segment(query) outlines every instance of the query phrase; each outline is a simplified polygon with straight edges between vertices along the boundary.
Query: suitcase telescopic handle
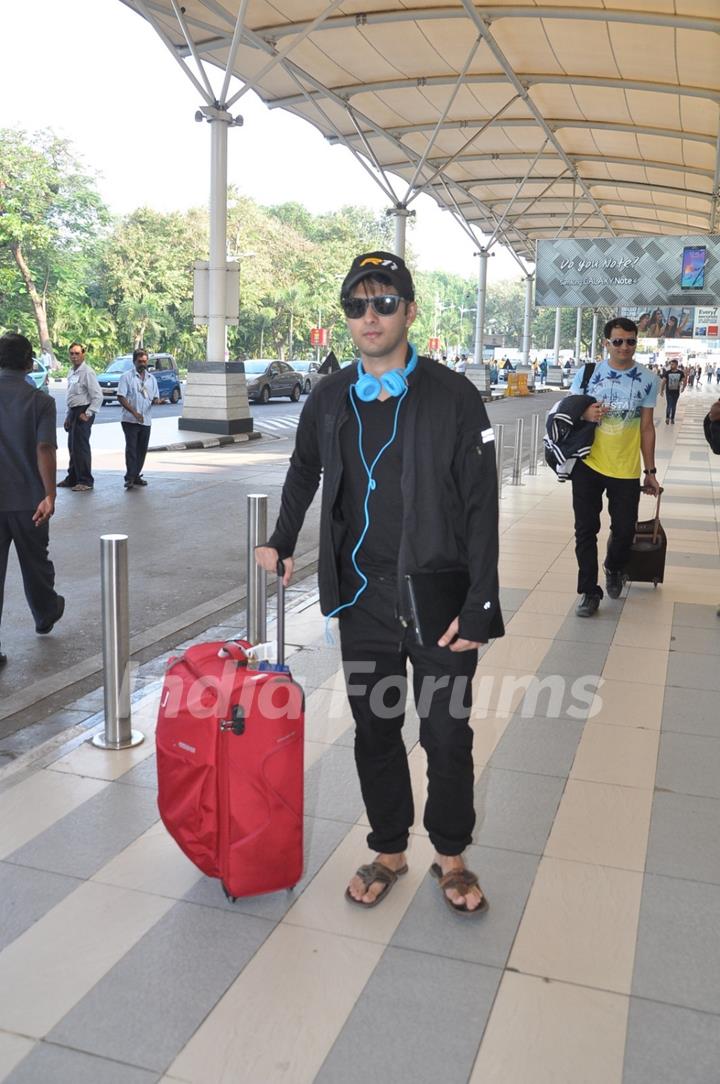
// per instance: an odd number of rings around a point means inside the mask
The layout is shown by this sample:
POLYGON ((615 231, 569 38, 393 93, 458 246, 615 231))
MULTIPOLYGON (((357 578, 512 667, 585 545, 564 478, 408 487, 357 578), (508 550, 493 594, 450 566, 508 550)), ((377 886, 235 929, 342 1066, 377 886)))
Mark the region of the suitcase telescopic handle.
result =
POLYGON ((665 489, 661 486, 658 491, 657 498, 653 529, 652 540, 653 544, 656 544, 659 535, 660 525, 660 507, 662 494, 665 489))
POLYGON ((277 662, 281 665, 285 665, 285 588, 283 580, 285 572, 284 562, 280 559, 277 564, 277 593, 276 597, 277 603, 277 662))

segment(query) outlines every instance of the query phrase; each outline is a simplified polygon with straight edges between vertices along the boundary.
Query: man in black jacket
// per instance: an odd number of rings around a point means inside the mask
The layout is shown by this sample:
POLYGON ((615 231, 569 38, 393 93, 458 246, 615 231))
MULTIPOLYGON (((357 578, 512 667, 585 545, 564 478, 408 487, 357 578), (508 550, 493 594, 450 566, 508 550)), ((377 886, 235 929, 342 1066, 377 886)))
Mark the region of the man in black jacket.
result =
POLYGON ((402 259, 389 253, 376 252, 356 257, 344 281, 340 298, 359 357, 357 363, 325 378, 305 403, 283 492, 277 525, 267 544, 256 551, 257 561, 271 573, 283 558, 286 584, 292 575, 292 556, 303 521, 323 474, 318 576, 322 613, 339 618, 342 653, 350 702, 356 726, 355 757, 371 828, 368 843, 378 856, 356 872, 345 893, 349 901, 367 907, 380 903, 406 868, 405 852, 414 815, 408 763, 402 736, 407 658, 413 663, 415 700, 421 725, 420 739, 428 758, 428 796, 423 822, 438 854, 431 868, 451 909, 472 916, 487 906, 476 876, 465 868, 462 853, 471 841, 474 824, 471 710, 471 680, 477 664, 477 647, 502 631, 498 594, 497 486, 493 435, 480 394, 466 378, 418 354, 408 343, 408 331, 416 316, 413 281, 402 259), (407 622, 407 601, 400 590, 405 574, 449 569, 466 568, 471 582, 466 601, 436 645, 421 648, 407 622))

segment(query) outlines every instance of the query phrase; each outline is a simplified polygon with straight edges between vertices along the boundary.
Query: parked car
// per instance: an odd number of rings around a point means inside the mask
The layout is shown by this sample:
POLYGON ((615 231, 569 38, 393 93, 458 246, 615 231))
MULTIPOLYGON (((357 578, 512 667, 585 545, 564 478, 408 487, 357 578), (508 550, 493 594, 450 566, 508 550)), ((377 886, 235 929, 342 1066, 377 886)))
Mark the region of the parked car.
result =
POLYGON ((303 393, 308 394, 322 378, 325 374, 319 372, 319 365, 316 361, 308 360, 293 360, 290 364, 295 371, 303 375, 303 393))
MULTIPOLYGON (((148 358, 148 371, 152 372, 158 384, 160 398, 168 400, 176 404, 181 398, 181 385, 176 363, 172 355, 165 353, 149 353, 148 358)), ((123 355, 114 359, 103 373, 99 375, 98 380, 103 393, 103 405, 117 402, 117 389, 121 375, 133 367, 132 355, 123 355)))
POLYGON ((271 397, 287 396, 294 402, 299 401, 304 386, 304 374, 297 372, 286 362, 267 359, 248 359, 243 362, 245 370, 248 398, 252 401, 267 403, 271 397))
POLYGON ((33 370, 26 374, 26 380, 33 386, 45 392, 49 392, 49 372, 44 363, 33 357, 33 370))

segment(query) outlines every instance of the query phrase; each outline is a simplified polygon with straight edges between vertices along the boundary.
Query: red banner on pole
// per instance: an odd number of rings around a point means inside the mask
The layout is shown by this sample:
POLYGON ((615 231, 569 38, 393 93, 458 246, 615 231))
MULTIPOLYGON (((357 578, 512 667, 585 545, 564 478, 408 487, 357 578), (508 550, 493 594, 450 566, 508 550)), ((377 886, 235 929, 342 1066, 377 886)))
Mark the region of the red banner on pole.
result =
POLYGON ((313 346, 324 346, 328 345, 329 337, 327 328, 313 327, 310 332, 310 344, 313 346))

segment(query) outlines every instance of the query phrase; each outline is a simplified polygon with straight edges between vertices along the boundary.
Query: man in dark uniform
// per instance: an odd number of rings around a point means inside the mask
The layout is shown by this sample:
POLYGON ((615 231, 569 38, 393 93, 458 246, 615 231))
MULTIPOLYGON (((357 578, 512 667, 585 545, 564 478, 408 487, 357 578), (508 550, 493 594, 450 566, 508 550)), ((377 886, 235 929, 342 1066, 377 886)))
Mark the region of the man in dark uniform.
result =
MULTIPOLYGON (((0 619, 2 614, 5 581, 10 544, 14 543, 23 579, 25 594, 39 634, 47 634, 64 613, 64 598, 54 591, 54 567, 48 557, 49 521, 54 512, 56 492, 56 406, 51 397, 28 383, 25 378, 33 367, 31 342, 20 334, 7 334, 0 337, 0 619)), ((0 666, 5 665, 7 657, 0 652, 0 666)))
POLYGON ((338 617, 347 688, 356 727, 355 758, 371 829, 367 842, 377 857, 359 869, 346 888, 347 900, 367 908, 381 902, 407 867, 405 855, 414 812, 407 757, 402 737, 407 659, 412 662, 415 699, 420 721, 420 740, 428 759, 428 795, 423 822, 437 853, 430 872, 438 879, 446 904, 461 915, 478 915, 487 905, 476 876, 464 866, 463 854, 474 828, 471 691, 479 644, 503 633, 498 594, 497 486, 493 435, 479 391, 465 378, 417 352, 408 342, 408 331, 416 316, 413 281, 402 259, 384 251, 357 256, 341 288, 341 302, 359 357, 357 363, 323 379, 303 408, 276 527, 267 544, 256 549, 258 563, 274 572, 279 557, 285 561, 285 582, 291 578, 295 545, 307 510, 323 477, 318 580, 322 613, 338 617), (471 584, 460 610, 436 643, 421 647, 408 621, 405 575, 437 572, 444 569, 465 569, 471 584))

